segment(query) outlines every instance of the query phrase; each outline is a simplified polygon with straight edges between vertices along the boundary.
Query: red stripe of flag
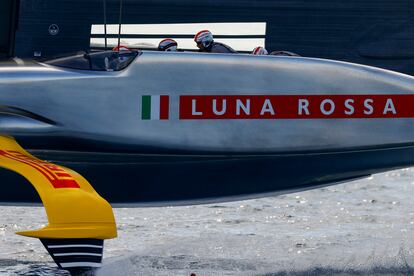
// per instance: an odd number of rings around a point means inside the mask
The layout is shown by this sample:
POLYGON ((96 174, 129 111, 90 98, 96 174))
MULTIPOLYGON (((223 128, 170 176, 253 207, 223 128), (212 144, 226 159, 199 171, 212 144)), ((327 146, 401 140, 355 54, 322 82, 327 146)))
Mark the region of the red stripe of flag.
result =
POLYGON ((167 95, 161 95, 160 98, 160 120, 168 120, 169 118, 169 96, 167 95))

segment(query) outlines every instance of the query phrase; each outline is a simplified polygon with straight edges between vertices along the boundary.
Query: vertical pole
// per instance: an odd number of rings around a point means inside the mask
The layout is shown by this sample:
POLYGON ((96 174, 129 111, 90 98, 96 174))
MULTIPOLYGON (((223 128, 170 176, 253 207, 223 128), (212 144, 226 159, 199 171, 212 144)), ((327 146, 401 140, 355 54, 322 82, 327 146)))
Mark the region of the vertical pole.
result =
POLYGON ((104 28, 105 44, 105 52, 107 49, 107 25, 106 10, 106 0, 103 0, 103 4, 104 18, 104 28))
POLYGON ((120 0, 119 18, 119 24, 118 39, 118 50, 120 46, 121 27, 122 19, 122 6, 123 2, 124 1, 120 0))

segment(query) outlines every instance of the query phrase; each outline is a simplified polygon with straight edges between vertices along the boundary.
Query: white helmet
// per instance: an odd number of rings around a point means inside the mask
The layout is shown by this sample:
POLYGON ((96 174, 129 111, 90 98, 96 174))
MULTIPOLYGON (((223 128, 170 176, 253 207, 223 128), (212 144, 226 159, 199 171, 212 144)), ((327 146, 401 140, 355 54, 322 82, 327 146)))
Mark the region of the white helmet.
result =
POLYGON ((197 44, 201 44, 206 48, 208 48, 213 42, 214 41, 213 36, 211 32, 207 30, 202 30, 195 35, 194 40, 197 44))
POLYGON ((178 43, 174 40, 170 38, 166 38, 161 41, 160 42, 158 46, 158 50, 161 51, 177 51, 177 49, 178 43))
POLYGON ((254 55, 268 55, 268 51, 263 47, 260 46, 256 47, 255 47, 252 52, 251 54, 254 55))

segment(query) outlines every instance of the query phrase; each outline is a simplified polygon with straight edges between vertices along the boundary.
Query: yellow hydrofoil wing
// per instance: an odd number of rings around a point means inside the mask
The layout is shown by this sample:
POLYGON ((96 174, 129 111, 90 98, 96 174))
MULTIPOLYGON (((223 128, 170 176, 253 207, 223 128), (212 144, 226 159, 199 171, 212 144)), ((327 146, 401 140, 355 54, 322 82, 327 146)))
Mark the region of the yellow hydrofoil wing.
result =
POLYGON ((0 166, 13 171, 25 177, 34 187, 38 193, 44 205, 47 214, 49 225, 41 229, 21 232, 16 234, 40 239, 59 267, 73 272, 101 266, 103 249, 103 240, 117 237, 116 224, 112 209, 109 203, 96 192, 86 179, 74 171, 36 158, 23 149, 12 137, 0 135, 0 166))

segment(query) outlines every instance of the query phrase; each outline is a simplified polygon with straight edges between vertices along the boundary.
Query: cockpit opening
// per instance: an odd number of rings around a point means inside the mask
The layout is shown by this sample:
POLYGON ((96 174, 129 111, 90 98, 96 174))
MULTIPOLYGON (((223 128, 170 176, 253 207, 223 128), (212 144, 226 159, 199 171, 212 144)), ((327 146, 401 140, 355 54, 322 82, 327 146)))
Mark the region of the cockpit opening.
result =
POLYGON ((63 57, 61 57, 45 61, 43 63, 54 66, 72 69, 82 70, 99 71, 120 71, 128 67, 131 63, 141 52, 132 50, 130 51, 107 51, 91 53, 84 53, 63 57))

